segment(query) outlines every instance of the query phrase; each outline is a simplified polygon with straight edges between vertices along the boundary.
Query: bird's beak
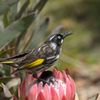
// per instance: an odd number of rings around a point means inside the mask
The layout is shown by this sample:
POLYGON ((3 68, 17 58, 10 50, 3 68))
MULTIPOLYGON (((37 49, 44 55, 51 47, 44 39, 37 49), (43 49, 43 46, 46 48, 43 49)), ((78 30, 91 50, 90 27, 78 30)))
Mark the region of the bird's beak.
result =
POLYGON ((73 35, 72 31, 68 32, 67 32, 63 34, 63 39, 67 36, 71 35, 72 33, 73 35))

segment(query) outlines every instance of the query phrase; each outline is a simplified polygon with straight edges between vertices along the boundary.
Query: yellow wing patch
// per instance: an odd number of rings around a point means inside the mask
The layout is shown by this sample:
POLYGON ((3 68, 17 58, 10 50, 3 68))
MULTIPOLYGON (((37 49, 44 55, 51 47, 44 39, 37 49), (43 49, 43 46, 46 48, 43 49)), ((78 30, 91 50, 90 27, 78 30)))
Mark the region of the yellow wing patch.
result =
POLYGON ((4 62, 0 62, 1 63, 7 64, 10 63, 15 63, 12 61, 2 61, 4 62))
POLYGON ((43 63, 44 59, 37 59, 37 60, 33 62, 28 64, 29 65, 23 66, 19 69, 27 68, 31 68, 39 65, 43 63))

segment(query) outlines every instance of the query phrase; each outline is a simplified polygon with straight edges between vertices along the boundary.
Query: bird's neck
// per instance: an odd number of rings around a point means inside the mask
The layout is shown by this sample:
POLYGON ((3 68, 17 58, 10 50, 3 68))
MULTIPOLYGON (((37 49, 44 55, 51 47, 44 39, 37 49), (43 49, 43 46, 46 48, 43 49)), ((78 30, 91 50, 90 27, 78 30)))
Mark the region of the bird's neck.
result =
POLYGON ((50 47, 54 50, 56 50, 57 46, 57 44, 55 43, 50 43, 50 47))
POLYGON ((50 42, 50 46, 55 52, 55 50, 60 53, 61 51, 62 45, 57 45, 57 44, 52 42, 51 44, 50 42))

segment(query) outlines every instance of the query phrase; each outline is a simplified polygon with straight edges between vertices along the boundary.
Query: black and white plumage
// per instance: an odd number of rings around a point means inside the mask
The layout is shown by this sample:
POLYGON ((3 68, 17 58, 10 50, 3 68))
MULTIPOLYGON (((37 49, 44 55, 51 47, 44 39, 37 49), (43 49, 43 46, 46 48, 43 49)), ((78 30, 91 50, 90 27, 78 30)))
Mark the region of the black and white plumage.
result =
POLYGON ((32 73, 34 77, 35 76, 38 75, 36 74, 43 71, 47 69, 53 65, 58 59, 61 51, 62 45, 62 43, 65 37, 73 33, 71 32, 66 32, 68 33, 60 34, 56 34, 50 35, 44 43, 38 47, 34 48, 35 49, 28 50, 12 57, 8 58, 0 58, 0 63, 5 63, 3 64, 11 65, 13 67, 18 68, 12 73, 17 73, 22 71, 25 70, 29 73, 32 73))

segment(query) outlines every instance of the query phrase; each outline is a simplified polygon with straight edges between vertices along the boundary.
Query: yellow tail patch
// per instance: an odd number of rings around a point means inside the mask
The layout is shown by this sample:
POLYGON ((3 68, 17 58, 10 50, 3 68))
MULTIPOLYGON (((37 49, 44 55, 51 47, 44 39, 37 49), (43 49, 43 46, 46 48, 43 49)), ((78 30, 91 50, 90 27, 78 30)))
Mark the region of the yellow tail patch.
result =
POLYGON ((43 63, 44 59, 37 59, 37 60, 33 62, 28 64, 29 65, 23 66, 19 69, 27 68, 31 68, 35 66, 39 65, 43 63))
POLYGON ((15 63, 12 61, 2 61, 4 62, 0 62, 1 63, 15 63))

